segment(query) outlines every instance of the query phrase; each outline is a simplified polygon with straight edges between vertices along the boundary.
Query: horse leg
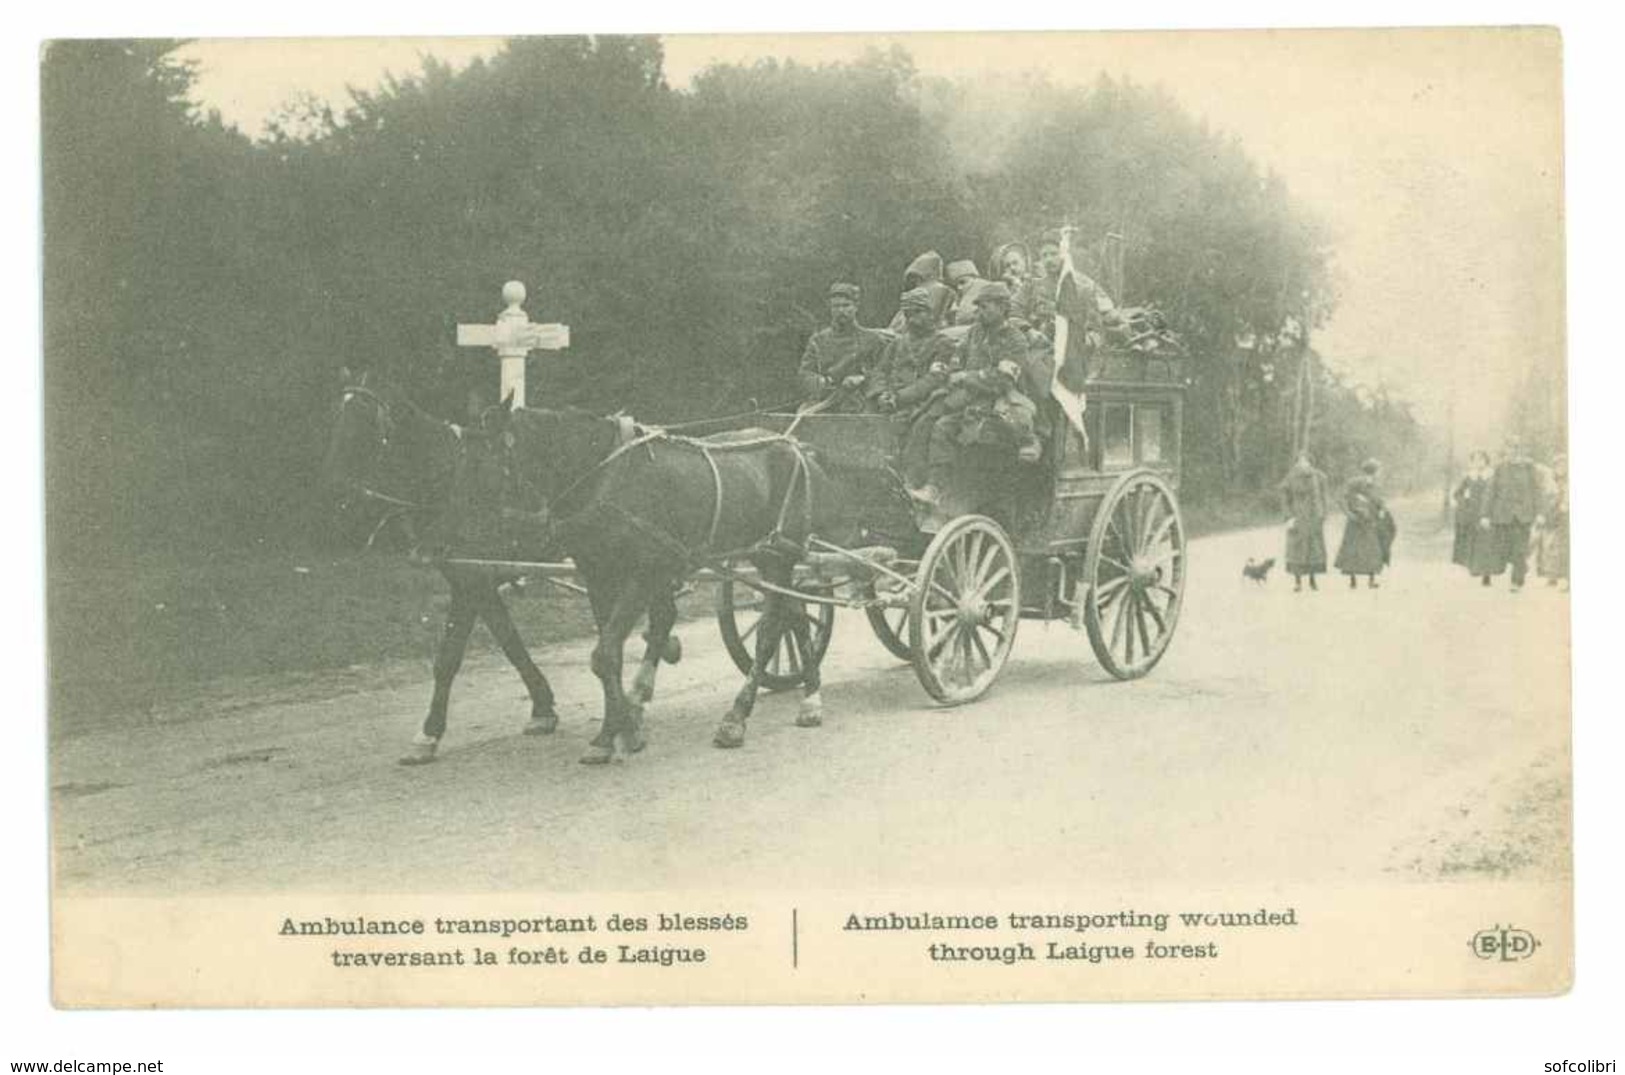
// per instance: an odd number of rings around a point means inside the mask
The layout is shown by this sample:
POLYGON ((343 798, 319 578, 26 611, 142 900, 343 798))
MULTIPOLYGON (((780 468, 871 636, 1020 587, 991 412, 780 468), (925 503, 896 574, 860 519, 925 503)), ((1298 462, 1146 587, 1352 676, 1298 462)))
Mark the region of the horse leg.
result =
POLYGON ((408 752, 398 760, 402 765, 420 765, 433 761, 440 740, 445 732, 451 685, 461 665, 472 629, 477 618, 478 596, 474 584, 448 575, 452 593, 443 634, 434 663, 435 683, 429 712, 419 733, 414 739, 408 752))
POLYGON ((548 680, 532 660, 495 583, 490 581, 480 588, 480 614, 512 665, 519 673, 531 698, 532 708, 529 721, 522 731, 527 735, 546 735, 554 732, 558 722, 554 696, 548 680))
MULTIPOLYGON (((765 600, 763 613, 757 633, 756 648, 751 671, 713 737, 713 744, 720 748, 734 748, 743 745, 748 718, 753 711, 763 674, 779 645, 785 626, 786 599, 771 591, 763 591, 765 600)), ((790 571, 785 569, 781 580, 778 570, 763 567, 762 574, 763 579, 780 586, 788 583, 790 571)))
POLYGON ((639 669, 634 678, 630 694, 632 701, 639 706, 646 706, 653 698, 658 667, 661 662, 675 663, 680 659, 681 649, 676 638, 671 634, 677 614, 673 591, 670 586, 658 587, 649 604, 648 627, 644 635, 646 647, 639 669))
POLYGON ((641 714, 625 694, 622 681, 625 641, 649 602, 648 580, 642 575, 634 575, 622 582, 613 603, 600 624, 598 643, 591 654, 591 667, 603 685, 605 708, 602 727, 580 759, 583 764, 605 764, 613 758, 616 734, 620 734, 627 752, 634 753, 642 749, 641 714))
POLYGON ((803 696, 800 702, 795 723, 798 727, 808 728, 819 727, 823 722, 820 661, 814 647, 810 622, 803 610, 786 600, 785 614, 788 620, 787 629, 791 631, 802 658, 803 678, 803 696))

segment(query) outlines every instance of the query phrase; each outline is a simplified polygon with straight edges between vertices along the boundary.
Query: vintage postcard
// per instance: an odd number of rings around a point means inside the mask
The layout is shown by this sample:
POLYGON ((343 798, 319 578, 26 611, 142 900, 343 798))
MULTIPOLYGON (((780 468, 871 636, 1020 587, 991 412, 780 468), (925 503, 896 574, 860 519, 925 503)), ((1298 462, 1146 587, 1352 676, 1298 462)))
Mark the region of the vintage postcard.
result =
POLYGON ((1547 995, 1573 977, 1562 40, 1551 28, 1350 31, 51 41, 41 57, 53 996, 61 1007, 599 1005, 1547 995))

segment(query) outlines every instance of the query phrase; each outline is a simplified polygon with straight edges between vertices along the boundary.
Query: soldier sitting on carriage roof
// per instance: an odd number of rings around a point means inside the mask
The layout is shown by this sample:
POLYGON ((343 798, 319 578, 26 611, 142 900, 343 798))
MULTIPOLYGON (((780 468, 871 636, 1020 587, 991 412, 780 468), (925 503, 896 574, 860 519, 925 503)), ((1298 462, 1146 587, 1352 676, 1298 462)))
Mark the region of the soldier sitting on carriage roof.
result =
MULTIPOLYGON (((904 274, 904 293, 922 289, 929 297, 935 325, 939 326, 948 318, 957 297, 953 289, 942 281, 943 265, 941 256, 935 251, 928 251, 911 262, 904 274)), ((886 329, 894 335, 901 335, 905 329, 905 311, 900 308, 886 329)))
POLYGON ((1012 315, 1047 337, 1052 339, 1063 260, 1061 244, 1063 240, 1060 232, 1052 231, 1044 234, 1040 240, 1037 271, 1026 278, 1015 292, 1012 302, 1012 315))
POLYGON ((946 318, 948 325, 972 325, 978 320, 976 305, 977 297, 992 283, 982 277, 974 261, 960 260, 949 264, 947 271, 948 284, 956 291, 958 298, 946 318))
POLYGON ((858 325, 856 320, 860 290, 856 284, 834 283, 829 290, 830 326, 815 332, 808 342, 799 368, 798 378, 803 401, 809 403, 830 400, 829 411, 833 413, 859 413, 865 409, 865 387, 888 339, 886 333, 858 325))
POLYGON ((1043 448, 1035 431, 1037 404, 1019 389, 1029 352, 1027 334, 1009 322, 1010 291, 1003 283, 993 282, 983 287, 975 299, 978 320, 960 346, 960 369, 948 376, 948 391, 931 404, 915 427, 910 439, 928 436, 928 484, 913 493, 920 501, 935 505, 940 499, 962 445, 981 443, 1013 443, 1022 461, 1037 461, 1043 448))

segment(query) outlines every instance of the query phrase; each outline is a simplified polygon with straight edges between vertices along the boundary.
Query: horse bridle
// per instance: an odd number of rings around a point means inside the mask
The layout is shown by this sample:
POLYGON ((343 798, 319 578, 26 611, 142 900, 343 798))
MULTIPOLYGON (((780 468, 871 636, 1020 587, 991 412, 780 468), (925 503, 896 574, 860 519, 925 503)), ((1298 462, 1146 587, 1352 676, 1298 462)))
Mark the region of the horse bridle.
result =
MULTIPOLYGON (((358 396, 371 404, 381 445, 387 447, 391 435, 396 425, 389 402, 376 392, 362 385, 352 385, 344 388, 341 397, 341 408, 358 396)), ((366 498, 391 505, 400 510, 428 510, 426 505, 394 496, 371 488, 358 480, 347 480, 345 484, 366 498)), ((448 425, 460 441, 463 433, 461 428, 453 423, 448 425)))

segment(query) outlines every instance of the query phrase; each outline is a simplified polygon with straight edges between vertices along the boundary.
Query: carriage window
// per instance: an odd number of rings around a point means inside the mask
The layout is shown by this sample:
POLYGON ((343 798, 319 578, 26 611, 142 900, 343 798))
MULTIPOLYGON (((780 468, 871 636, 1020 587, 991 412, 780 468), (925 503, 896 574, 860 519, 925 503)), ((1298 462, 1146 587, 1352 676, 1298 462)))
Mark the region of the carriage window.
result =
POLYGON ((1132 408, 1125 404, 1106 404, 1102 410, 1102 468, 1130 466, 1134 463, 1132 408))
POLYGON ((1141 463, 1160 463, 1163 459, 1163 410, 1159 406, 1138 407, 1135 417, 1135 433, 1138 439, 1138 456, 1141 463))

